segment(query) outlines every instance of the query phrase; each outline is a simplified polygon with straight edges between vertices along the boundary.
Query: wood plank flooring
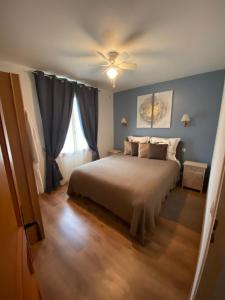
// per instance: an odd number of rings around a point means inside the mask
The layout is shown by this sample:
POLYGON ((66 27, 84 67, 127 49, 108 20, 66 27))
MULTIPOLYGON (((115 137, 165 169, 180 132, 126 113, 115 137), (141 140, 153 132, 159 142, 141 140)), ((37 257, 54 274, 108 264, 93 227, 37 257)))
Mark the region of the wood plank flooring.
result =
POLYGON ((33 248, 35 268, 43 300, 126 300, 165 300, 188 300, 189 292, 193 278, 198 252, 205 200, 200 193, 179 189, 174 190, 164 204, 155 232, 148 244, 144 247, 134 242, 129 235, 129 227, 109 212, 85 199, 68 199, 66 192, 66 185, 49 195, 44 195, 40 201, 46 236, 45 240, 34 245, 33 248))

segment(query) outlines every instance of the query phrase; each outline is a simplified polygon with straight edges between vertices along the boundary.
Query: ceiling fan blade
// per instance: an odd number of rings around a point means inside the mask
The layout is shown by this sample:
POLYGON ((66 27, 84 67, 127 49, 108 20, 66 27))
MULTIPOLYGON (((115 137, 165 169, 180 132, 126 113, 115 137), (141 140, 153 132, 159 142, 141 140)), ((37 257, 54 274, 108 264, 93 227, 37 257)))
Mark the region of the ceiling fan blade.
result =
POLYGON ((89 58, 91 59, 95 59, 96 57, 95 53, 90 52, 90 51, 81 50, 79 51, 80 50, 75 51, 77 50, 60 49, 58 53, 64 57, 72 59, 80 59, 84 58, 85 59, 89 58))
POLYGON ((96 51, 99 56, 102 56, 100 57, 107 61, 109 60, 108 57, 107 57, 101 52, 100 51, 96 51))
POLYGON ((127 60, 130 56, 129 55, 127 52, 121 52, 119 55, 119 59, 123 61, 127 60))
POLYGON ((123 62, 118 65, 120 69, 129 70, 135 70, 137 68, 137 64, 133 63, 125 62, 123 62))
POLYGON ((103 64, 98 66, 102 67, 109 67, 111 65, 107 64, 103 64))
POLYGON ((136 26, 137 29, 131 32, 123 39, 122 43, 123 47, 127 47, 132 45, 137 44, 137 43, 148 31, 145 25, 146 24, 141 23, 138 25, 137 23, 136 26))

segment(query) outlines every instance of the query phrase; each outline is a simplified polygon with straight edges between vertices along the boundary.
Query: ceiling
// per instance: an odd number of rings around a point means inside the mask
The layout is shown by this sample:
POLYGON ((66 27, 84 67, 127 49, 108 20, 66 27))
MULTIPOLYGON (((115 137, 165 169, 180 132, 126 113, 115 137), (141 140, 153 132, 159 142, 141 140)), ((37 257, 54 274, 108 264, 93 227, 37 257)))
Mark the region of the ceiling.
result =
POLYGON ((95 51, 107 51, 111 50, 126 51, 130 56, 130 60, 138 64, 137 70, 124 72, 117 80, 116 91, 122 90, 162 81, 224 68, 225 64, 225 0, 122 0, 118 1, 104 0, 34 0, 0 0, 0 59, 16 62, 33 68, 40 69, 66 75, 100 87, 111 88, 110 84, 106 76, 97 66, 103 62, 100 57, 96 55, 95 51))

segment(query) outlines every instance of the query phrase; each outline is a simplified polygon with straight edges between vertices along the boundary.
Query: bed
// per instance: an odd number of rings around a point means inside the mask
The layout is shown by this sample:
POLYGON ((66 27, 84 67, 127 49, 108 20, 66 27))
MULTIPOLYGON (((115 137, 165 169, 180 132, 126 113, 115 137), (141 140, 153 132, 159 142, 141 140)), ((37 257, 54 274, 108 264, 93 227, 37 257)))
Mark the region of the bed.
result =
POLYGON ((68 189, 68 196, 76 195, 88 198, 103 206, 125 221, 130 225, 130 231, 131 235, 137 238, 140 242, 144 243, 146 235, 152 232, 155 226, 156 217, 159 215, 162 203, 171 190, 175 187, 178 179, 180 166, 176 161, 164 160, 157 160, 145 158, 140 158, 128 155, 118 154, 85 164, 75 169, 70 178, 68 189))

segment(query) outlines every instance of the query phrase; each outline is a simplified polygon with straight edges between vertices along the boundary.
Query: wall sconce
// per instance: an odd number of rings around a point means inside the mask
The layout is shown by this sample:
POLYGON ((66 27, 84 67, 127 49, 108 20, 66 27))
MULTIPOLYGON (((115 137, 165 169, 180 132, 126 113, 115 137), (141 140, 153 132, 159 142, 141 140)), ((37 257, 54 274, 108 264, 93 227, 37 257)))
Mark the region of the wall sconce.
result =
POLYGON ((126 118, 124 116, 121 120, 121 124, 124 126, 127 126, 128 123, 126 118))
POLYGON ((189 127, 190 125, 190 118, 188 114, 184 114, 181 119, 182 124, 183 122, 184 127, 189 127))

